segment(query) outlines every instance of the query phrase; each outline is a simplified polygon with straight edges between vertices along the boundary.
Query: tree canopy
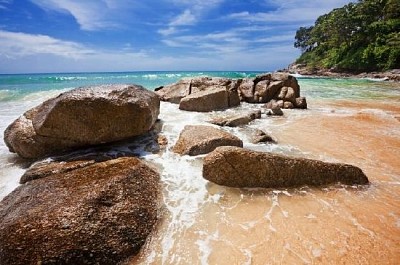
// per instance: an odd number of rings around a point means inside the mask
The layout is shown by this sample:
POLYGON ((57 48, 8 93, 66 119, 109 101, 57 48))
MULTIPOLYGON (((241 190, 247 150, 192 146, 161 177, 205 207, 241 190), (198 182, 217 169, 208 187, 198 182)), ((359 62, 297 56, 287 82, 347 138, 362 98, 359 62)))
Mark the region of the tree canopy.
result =
POLYGON ((305 64, 310 67, 333 69, 337 71, 357 72, 370 71, 378 71, 390 69, 400 68, 400 0, 360 0, 355 3, 350 3, 340 8, 334 9, 330 13, 320 16, 312 27, 300 27, 296 33, 294 46, 302 50, 302 55, 295 62, 305 64))

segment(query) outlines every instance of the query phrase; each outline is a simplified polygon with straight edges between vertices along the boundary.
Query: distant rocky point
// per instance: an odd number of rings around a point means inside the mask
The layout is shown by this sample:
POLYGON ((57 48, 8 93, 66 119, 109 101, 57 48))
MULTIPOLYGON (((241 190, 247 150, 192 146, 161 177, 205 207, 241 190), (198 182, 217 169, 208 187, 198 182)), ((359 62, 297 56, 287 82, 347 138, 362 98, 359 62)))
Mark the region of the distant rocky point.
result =
POLYGON ((368 72, 360 73, 340 72, 335 69, 324 69, 307 66, 306 64, 291 64, 285 69, 279 70, 279 72, 291 74, 309 76, 318 76, 340 78, 363 78, 376 79, 384 81, 391 81, 400 82, 400 69, 394 69, 382 72, 368 72))

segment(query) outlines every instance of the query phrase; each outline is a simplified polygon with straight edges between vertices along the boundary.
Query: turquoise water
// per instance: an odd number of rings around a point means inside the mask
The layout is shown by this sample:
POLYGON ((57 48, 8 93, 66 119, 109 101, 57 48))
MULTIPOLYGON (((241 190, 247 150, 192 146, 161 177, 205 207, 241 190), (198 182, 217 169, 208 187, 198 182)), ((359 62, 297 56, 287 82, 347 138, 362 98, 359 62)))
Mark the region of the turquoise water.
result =
POLYGON ((118 73, 70 73, 48 74, 26 74, 4 75, 0 75, 0 101, 4 101, 17 99, 31 93, 42 91, 57 90, 91 85, 106 84, 131 83, 141 85, 151 90, 160 86, 175 82, 182 78, 205 75, 208 76, 215 76, 233 78, 238 78, 253 77, 262 72, 120 72, 118 73))
MULTIPOLYGON (((102 84, 131 83, 142 85, 148 89, 153 90, 157 87, 175 82, 182 78, 198 76, 214 76, 232 78, 239 78, 254 77, 262 72, 205 72, 130 72, 108 73, 75 73, 43 74, 30 74, 0 75, 0 102, 4 102, 18 100, 23 98, 30 93, 69 89, 82 86, 102 84)), ((400 96, 400 86, 398 83, 382 82, 364 79, 344 79, 322 78, 312 78, 298 77, 303 96, 314 98, 331 99, 365 99, 367 98, 376 99, 396 96, 400 96)))

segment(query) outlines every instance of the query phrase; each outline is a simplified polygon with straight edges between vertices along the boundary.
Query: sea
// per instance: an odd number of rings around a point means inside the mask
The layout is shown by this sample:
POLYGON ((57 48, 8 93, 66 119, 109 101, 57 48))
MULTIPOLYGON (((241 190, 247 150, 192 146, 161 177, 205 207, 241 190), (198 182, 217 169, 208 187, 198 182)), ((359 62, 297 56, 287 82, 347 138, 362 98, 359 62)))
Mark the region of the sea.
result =
MULTIPOLYGON (((142 159, 157 168, 161 175, 162 197, 159 223, 137 256, 129 260, 128 264, 399 264, 400 258, 400 83, 369 79, 305 77, 296 75, 300 85, 301 95, 307 98, 308 110, 285 110, 282 117, 269 117, 265 115, 244 127, 223 129, 243 139, 244 148, 260 151, 355 165, 361 168, 371 181, 367 186, 346 186, 339 184, 316 188, 307 186, 288 189, 236 189, 217 185, 202 178, 203 156, 190 157, 175 154, 171 151, 184 125, 208 124, 210 119, 243 111, 260 109, 263 105, 242 103, 238 108, 207 113, 181 111, 176 104, 162 102, 159 117, 162 125, 160 134, 168 140, 167 148, 157 153, 139 144, 134 152, 142 159), (261 129, 275 139, 277 143, 263 144, 252 144, 250 138, 250 128, 261 129)), ((89 73, 15 74, 0 74, 0 135, 3 139, 5 128, 27 110, 54 96, 77 87, 101 84, 139 84, 150 90, 175 82, 182 78, 205 76, 236 78, 254 77, 262 72, 145 72, 89 73)), ((4 142, 0 140, 0 200, 18 186, 19 178, 30 164, 8 150, 4 142)), ((123 144, 114 148, 126 149, 123 144)))

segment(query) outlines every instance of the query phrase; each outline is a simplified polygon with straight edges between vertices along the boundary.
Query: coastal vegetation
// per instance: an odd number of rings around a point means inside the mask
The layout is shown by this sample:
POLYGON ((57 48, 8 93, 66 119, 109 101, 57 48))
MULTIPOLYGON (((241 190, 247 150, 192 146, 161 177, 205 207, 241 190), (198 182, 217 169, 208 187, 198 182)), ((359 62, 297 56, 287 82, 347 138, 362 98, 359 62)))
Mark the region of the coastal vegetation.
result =
POLYGON ((309 27, 301 27, 296 31, 294 46, 302 51, 301 55, 296 61, 297 64, 305 64, 308 68, 329 69, 332 71, 357 73, 375 71, 381 71, 400 68, 400 0, 360 0, 357 2, 352 2, 340 8, 335 9, 328 13, 317 18, 314 25, 309 27))

